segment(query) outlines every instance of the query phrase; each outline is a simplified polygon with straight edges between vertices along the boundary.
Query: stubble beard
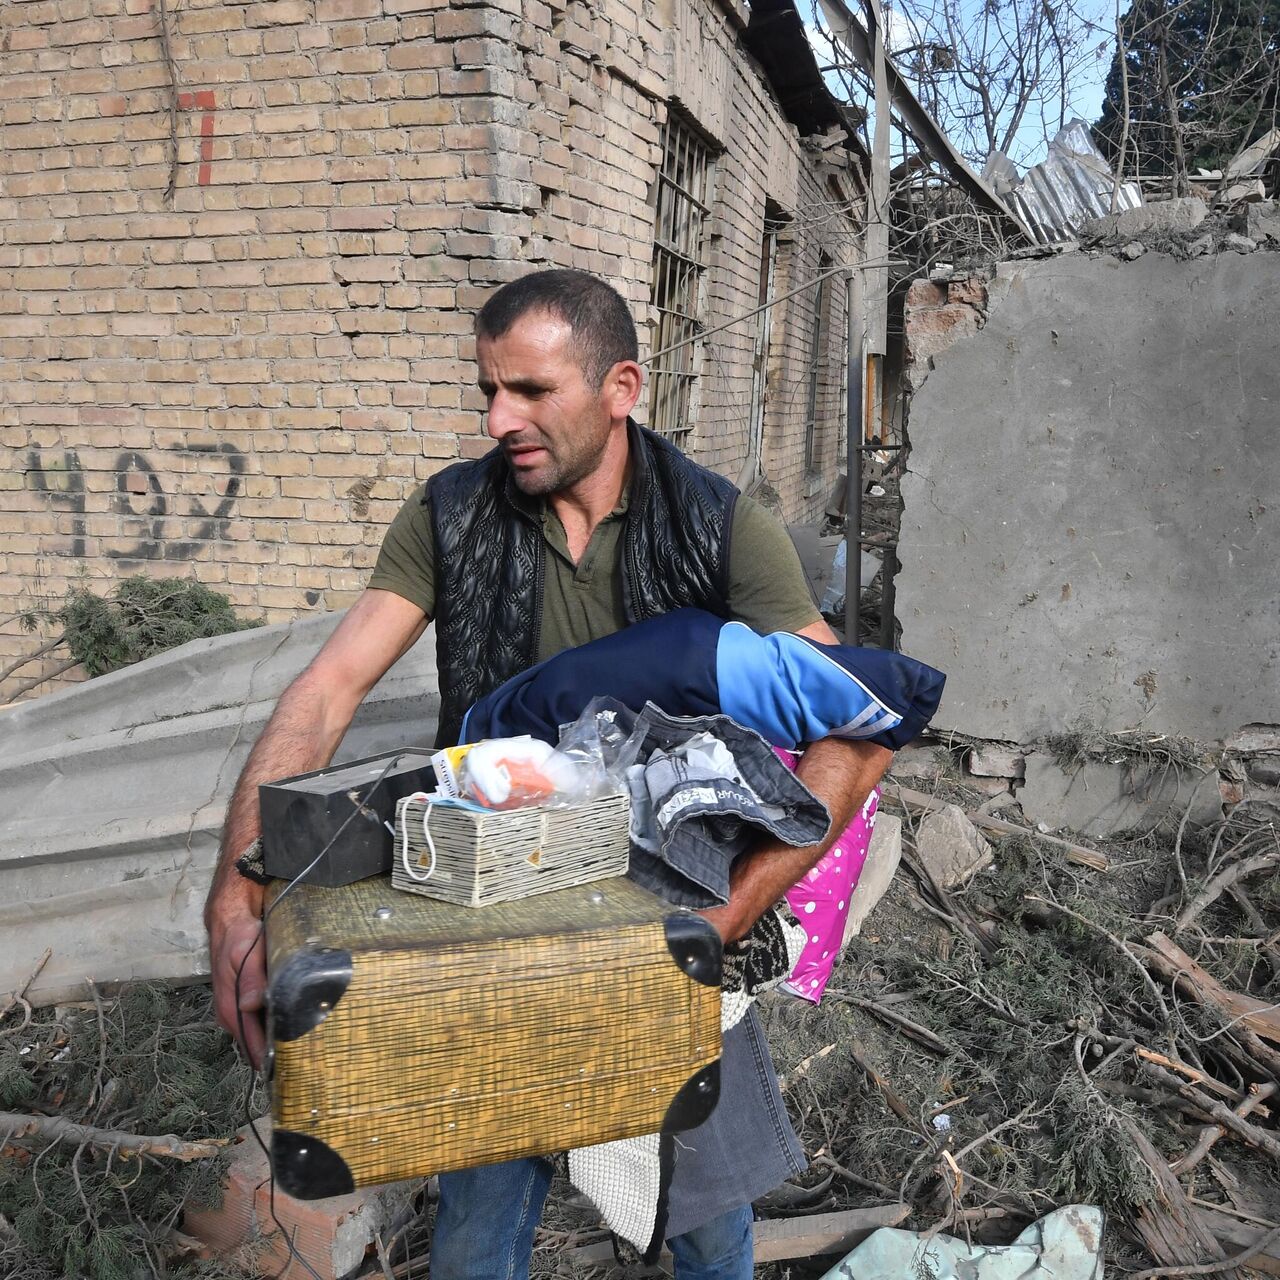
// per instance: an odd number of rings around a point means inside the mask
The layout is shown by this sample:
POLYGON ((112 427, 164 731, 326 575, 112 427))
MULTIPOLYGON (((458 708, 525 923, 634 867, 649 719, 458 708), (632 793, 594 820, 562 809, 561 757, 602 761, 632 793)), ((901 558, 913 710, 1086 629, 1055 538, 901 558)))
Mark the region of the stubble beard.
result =
POLYGON ((585 441, 566 456, 564 443, 557 448, 544 438, 540 445, 547 452, 547 461, 536 470, 523 472, 507 459, 514 484, 519 491, 529 497, 545 497, 564 491, 590 475, 600 463, 605 451, 606 441, 595 444, 585 441))

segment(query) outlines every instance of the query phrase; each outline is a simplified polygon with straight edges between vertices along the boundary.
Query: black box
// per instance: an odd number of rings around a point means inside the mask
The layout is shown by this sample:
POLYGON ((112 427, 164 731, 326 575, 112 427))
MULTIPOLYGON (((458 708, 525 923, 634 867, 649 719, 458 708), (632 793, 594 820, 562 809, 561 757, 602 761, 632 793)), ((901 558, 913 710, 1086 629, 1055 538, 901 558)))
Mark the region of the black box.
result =
POLYGON ((334 888, 391 870, 394 843, 392 831, 397 800, 415 792, 433 792, 436 784, 428 750, 408 749, 387 753, 286 778, 259 786, 264 865, 267 875, 291 881, 332 841, 332 845, 304 877, 305 882, 334 888))

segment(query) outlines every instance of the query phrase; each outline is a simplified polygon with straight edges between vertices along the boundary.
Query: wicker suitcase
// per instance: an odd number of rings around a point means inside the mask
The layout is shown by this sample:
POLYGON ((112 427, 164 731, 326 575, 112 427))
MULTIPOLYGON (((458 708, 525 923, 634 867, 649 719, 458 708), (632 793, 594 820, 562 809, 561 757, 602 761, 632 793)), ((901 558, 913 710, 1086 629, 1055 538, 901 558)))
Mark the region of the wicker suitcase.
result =
POLYGON ((721 943, 714 929, 698 915, 670 907, 625 879, 612 879, 479 909, 396 892, 384 876, 336 888, 299 884, 268 915, 268 1025, 273 1067, 273 1164, 280 1187, 297 1198, 319 1198, 368 1185, 656 1132, 692 1128, 706 1118, 719 1096, 721 943))

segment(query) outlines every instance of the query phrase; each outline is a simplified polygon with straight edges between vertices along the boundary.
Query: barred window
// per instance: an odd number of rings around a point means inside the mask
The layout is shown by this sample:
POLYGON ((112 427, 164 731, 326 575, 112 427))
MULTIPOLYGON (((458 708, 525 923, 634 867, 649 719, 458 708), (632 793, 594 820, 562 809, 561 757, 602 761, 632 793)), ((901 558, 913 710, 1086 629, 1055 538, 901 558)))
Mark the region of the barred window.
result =
POLYGON ((649 423, 652 429, 678 442, 686 438, 692 429, 691 402, 696 373, 694 337, 699 329, 698 313, 700 279, 705 267, 705 234, 709 211, 712 160, 710 150, 683 119, 670 111, 664 133, 662 166, 658 179, 652 296, 658 320, 650 349, 657 358, 651 368, 649 423))

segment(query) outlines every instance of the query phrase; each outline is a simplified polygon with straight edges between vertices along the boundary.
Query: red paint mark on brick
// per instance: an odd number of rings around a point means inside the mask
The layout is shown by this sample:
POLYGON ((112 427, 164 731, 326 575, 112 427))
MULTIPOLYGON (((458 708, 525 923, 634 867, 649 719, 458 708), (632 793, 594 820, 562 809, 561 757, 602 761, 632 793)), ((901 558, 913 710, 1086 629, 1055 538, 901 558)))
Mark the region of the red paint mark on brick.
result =
POLYGON ((200 127, 200 163, 197 175, 197 185, 204 186, 209 185, 211 178, 211 164, 213 157, 214 117, 216 110, 216 100, 214 91, 182 92, 178 97, 179 108, 183 110, 198 110, 202 112, 200 127))

